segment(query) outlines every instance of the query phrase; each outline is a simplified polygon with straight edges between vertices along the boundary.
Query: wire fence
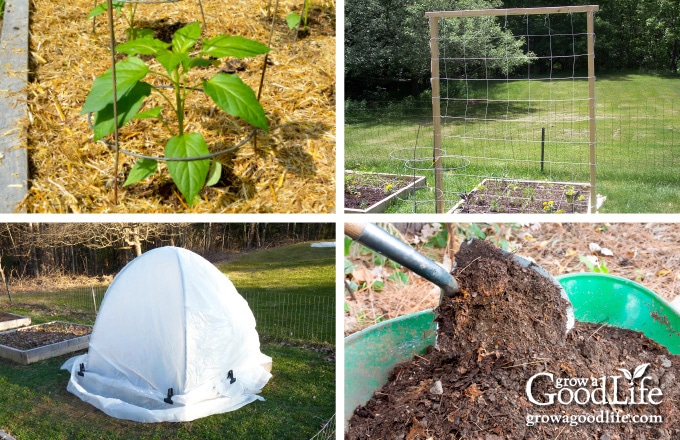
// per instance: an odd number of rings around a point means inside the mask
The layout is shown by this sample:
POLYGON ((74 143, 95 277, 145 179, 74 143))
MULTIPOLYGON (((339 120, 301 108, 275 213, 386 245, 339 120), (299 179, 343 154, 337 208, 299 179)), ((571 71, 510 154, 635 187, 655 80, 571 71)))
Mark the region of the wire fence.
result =
MULTIPOLYGON (((657 173, 668 174, 676 177, 680 162, 680 102, 672 99, 656 99, 652 102, 612 101, 598 100, 596 113, 597 123, 597 146, 599 171, 606 172, 623 168, 626 172, 642 169, 653 169, 657 173)), ((379 144, 390 144, 389 151, 417 146, 429 146, 432 130, 431 106, 426 101, 408 101, 404 103, 390 102, 378 102, 355 104, 347 109, 345 141, 347 149, 346 156, 347 169, 354 169, 358 166, 382 159, 366 153, 366 148, 379 144)), ((540 131, 535 135, 540 139, 540 131)))
MULTIPOLYGON (((624 101, 605 97, 597 100, 596 113, 596 147, 598 180, 602 178, 617 180, 652 178, 673 185, 678 185, 677 175, 680 168, 680 103, 670 98, 661 98, 648 101, 624 101)), ((403 162, 431 165, 433 149, 432 111, 430 102, 419 100, 412 100, 400 103, 384 102, 346 102, 345 153, 346 169, 410 175, 414 167, 405 170, 403 162)), ((551 127, 546 126, 544 134, 540 128, 525 134, 533 137, 522 145, 539 144, 537 149, 528 148, 531 160, 525 160, 536 169, 523 175, 506 161, 499 161, 494 169, 486 170, 490 177, 504 177, 524 179, 536 179, 537 174, 546 174, 541 170, 542 136, 545 136, 546 161, 551 155, 564 154, 558 145, 553 148, 550 143, 551 127)), ((446 154, 463 157, 473 157, 483 144, 475 141, 471 147, 451 139, 446 146, 446 154)), ((456 188, 457 193, 469 193, 481 179, 466 181, 461 174, 453 171, 445 179, 457 179, 461 187, 456 188)), ((587 181, 587 172, 580 176, 564 176, 557 174, 550 176, 551 180, 568 180, 587 181)), ((428 180, 428 188, 434 184, 428 180)))
POLYGON ((336 415, 334 414, 330 419, 325 422, 319 432, 309 440, 331 440, 336 438, 336 415))
MULTIPOLYGON (((269 340, 294 341, 335 344, 335 305, 333 296, 305 295, 281 292, 250 291, 241 294, 246 299, 256 319, 258 333, 262 339, 269 340)), ((94 322, 108 286, 91 286, 64 290, 10 294, 13 306, 20 308, 36 308, 49 310, 51 314, 76 317, 80 320, 94 322)), ((2 302, 7 303, 10 298, 6 295, 2 295, 2 302)))

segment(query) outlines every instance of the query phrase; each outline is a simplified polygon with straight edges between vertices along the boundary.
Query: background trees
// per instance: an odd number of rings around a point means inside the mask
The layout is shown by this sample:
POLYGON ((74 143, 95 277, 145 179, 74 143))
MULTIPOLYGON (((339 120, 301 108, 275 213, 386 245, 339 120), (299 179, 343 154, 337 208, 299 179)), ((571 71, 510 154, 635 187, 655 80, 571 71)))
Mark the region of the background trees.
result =
POLYGON ((305 223, 282 224, 272 223, 208 223, 202 224, 130 223, 8 223, 0 225, 0 271, 7 277, 38 277, 53 274, 67 274, 96 276, 116 273, 132 259, 147 250, 167 245, 184 247, 209 258, 216 255, 275 246, 292 242, 335 239, 335 225, 320 223, 311 224, 305 223))
MULTIPOLYGON (((424 12, 436 10, 527 7, 535 7, 536 3, 525 0, 465 0, 453 2, 442 0, 346 0, 345 5, 345 68, 346 96, 351 99, 378 100, 417 94, 429 88, 430 55, 429 48, 429 28, 424 12)), ((596 15, 596 72, 609 72, 637 70, 664 73, 678 73, 680 57, 680 0, 599 0, 600 10, 596 15)), ((451 51, 459 47, 462 37, 474 41, 475 34, 499 36, 498 45, 504 44, 503 33, 499 20, 486 21, 478 20, 476 25, 457 30, 451 34, 451 51)), ((555 6, 593 4, 588 0, 554 1, 542 1, 540 6, 555 6)), ((573 24, 575 29, 585 29, 585 16, 576 13, 573 24)), ((515 33, 525 33, 526 29, 514 29, 515 33)))

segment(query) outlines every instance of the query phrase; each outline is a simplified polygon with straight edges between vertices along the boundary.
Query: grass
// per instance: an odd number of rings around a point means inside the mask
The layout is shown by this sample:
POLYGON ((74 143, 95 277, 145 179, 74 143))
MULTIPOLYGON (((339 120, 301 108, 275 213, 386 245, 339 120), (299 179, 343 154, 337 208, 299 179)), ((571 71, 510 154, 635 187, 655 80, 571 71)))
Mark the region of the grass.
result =
MULTIPOLYGON (((531 83, 519 81, 492 85, 487 89, 485 84, 469 90, 467 100, 442 103, 443 113, 468 116, 465 125, 459 118, 443 122, 443 146, 452 157, 445 158, 444 168, 451 169, 446 173, 444 187, 451 206, 458 200, 457 193, 468 192, 485 177, 503 177, 542 180, 589 182, 587 121, 580 120, 588 113, 584 102, 572 106, 572 102, 532 103, 531 108, 525 103, 504 104, 485 100, 502 99, 567 99, 573 93, 580 97, 588 90, 586 82, 531 83), (540 169, 541 128, 546 128, 544 173, 540 169), (463 156, 470 162, 461 167, 462 159, 456 156, 463 156), (512 123, 504 121, 507 113, 512 123), (511 137, 511 142, 499 141, 511 137)), ((680 165, 680 122, 680 106, 676 103, 680 97, 680 77, 631 74, 601 76, 596 81, 597 151, 597 192, 608 197, 600 212, 678 212, 680 208, 680 183, 676 177, 680 165)), ((430 106, 426 101, 419 112, 412 112, 405 117, 398 111, 366 114, 363 120, 351 115, 346 118, 345 167, 353 170, 426 175, 430 186, 434 186, 431 168, 432 131, 430 106)), ((414 212, 414 200, 391 207, 390 212, 414 212)), ((421 190, 418 199, 434 198, 430 190, 421 190)), ((418 212, 433 211, 433 207, 418 203, 418 212)))
POLYGON ((256 401, 236 411, 203 418, 192 422, 144 424, 112 418, 97 410, 66 391, 69 373, 58 369, 69 356, 53 358, 27 366, 22 366, 0 359, 0 428, 18 439, 142 439, 222 439, 226 438, 279 439, 296 439, 311 438, 335 412, 335 365, 324 360, 324 354, 296 347, 265 344, 261 350, 273 358, 273 377, 260 394, 267 400, 265 402, 256 401))
MULTIPOLYGON (((274 340, 279 339, 330 344, 335 342, 334 315, 334 248, 312 248, 308 242, 278 247, 245 254, 218 267, 227 274, 239 292, 248 302, 256 318, 261 337, 274 340)), ((89 287, 82 288, 12 294, 15 303, 13 307, 18 313, 30 316, 33 310, 43 311, 36 319, 61 320, 68 319, 72 322, 93 324, 95 318, 91 291, 89 287)), ((97 308, 100 307, 107 286, 94 287, 97 308)), ((6 295, 0 295, 0 305, 7 300, 6 295)))
MULTIPOLYGON (((0 428, 20 440, 37 438, 54 439, 115 439, 119 438, 142 439, 186 439, 263 438, 298 439, 311 438, 335 412, 335 362, 327 357, 333 348, 316 340, 280 342, 281 338, 263 338, 261 351, 273 358, 272 378, 260 394, 267 400, 254 402, 236 411, 203 418, 192 422, 145 424, 116 419, 105 415, 66 391, 68 373, 58 369, 71 354, 24 366, 0 359, 0 428), (314 349, 304 348, 310 344, 314 349)), ((244 296, 256 290, 285 292, 302 297, 334 297, 335 250, 331 248, 310 248, 309 242, 251 253, 220 266, 244 296)), ((91 324, 93 319, 58 301, 52 305, 45 296, 35 304, 23 304, 10 307, 4 301, 2 310, 30 316, 35 324, 56 319, 91 324)), ((303 303, 286 316, 309 321, 313 312, 303 303)), ((283 313, 281 309, 265 307, 264 316, 283 313)), ((258 328, 262 335, 261 323, 265 318, 258 317, 258 328)), ((328 321, 324 320, 315 325, 328 327, 328 321)), ((331 319, 330 324, 334 335, 335 320, 331 319)))
POLYGON ((294 245, 274 248, 248 254, 218 267, 227 274, 239 292, 249 303, 257 319, 258 331, 270 337, 287 339, 295 336, 295 331, 305 335, 306 340, 316 342, 335 343, 334 319, 335 315, 335 252, 334 248, 312 248, 308 242, 294 245))

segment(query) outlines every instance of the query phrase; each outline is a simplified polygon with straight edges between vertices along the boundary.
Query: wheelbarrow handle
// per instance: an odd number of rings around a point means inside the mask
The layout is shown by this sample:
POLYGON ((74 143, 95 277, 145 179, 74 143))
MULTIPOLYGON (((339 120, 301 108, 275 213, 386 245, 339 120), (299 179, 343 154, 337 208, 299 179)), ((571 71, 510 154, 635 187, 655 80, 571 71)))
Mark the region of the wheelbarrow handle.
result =
POLYGON ((443 267, 426 257, 373 223, 345 223, 344 228, 345 234, 354 240, 398 263, 440 287, 446 296, 453 296, 459 292, 459 286, 454 277, 443 267))

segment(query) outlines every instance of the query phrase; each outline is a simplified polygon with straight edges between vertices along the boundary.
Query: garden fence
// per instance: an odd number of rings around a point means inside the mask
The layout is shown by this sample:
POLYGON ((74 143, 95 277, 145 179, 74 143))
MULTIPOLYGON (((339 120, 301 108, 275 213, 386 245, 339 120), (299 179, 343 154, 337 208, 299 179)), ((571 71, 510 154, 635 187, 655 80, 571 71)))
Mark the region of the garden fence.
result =
MULTIPOLYGON (((283 292, 251 291, 241 293, 248 303, 256 319, 258 332, 261 338, 267 340, 297 341, 335 344, 335 305, 333 296, 302 295, 283 292)), ((93 286, 65 290, 45 292, 15 293, 11 294, 13 303, 19 308, 39 308, 48 309, 58 315, 78 317, 82 321, 94 321, 106 292, 107 286, 93 286)), ((10 300, 5 293, 0 301, 5 304, 10 300)))
MULTIPOLYGON (((656 173, 678 177, 677 173, 680 168, 680 102, 673 99, 656 99, 652 102, 637 102, 623 101, 609 102, 605 99, 598 98, 597 111, 597 160, 599 173, 606 173, 615 170, 622 170, 633 173, 640 169, 654 169, 656 173)), ((431 145, 431 107, 429 102, 411 101, 404 103, 386 102, 356 103, 347 109, 345 141, 346 147, 346 169, 355 169, 381 159, 366 152, 379 141, 391 143, 390 150, 431 145)))
MULTIPOLYGON (((607 100, 606 96, 598 99, 596 109, 597 124, 596 147, 598 178, 641 180, 653 176, 656 181, 661 179, 671 185, 677 184, 677 174, 680 167, 680 103, 670 98, 662 98, 651 101, 624 101, 617 99, 607 100)), ((431 104, 427 101, 410 100, 402 103, 384 102, 351 102, 346 104, 345 151, 345 165, 348 170, 376 171, 385 173, 404 174, 404 168, 399 161, 394 160, 397 154, 432 155, 433 143, 433 130, 431 118, 431 104)), ((503 176, 508 173, 508 165, 500 166, 489 174, 503 176)), ((531 174, 539 172, 541 152, 539 147, 535 153, 535 169, 531 174)), ((466 188, 459 189, 460 193, 469 192, 477 182, 465 182, 466 188)), ((539 130, 531 134, 540 144, 542 134, 539 130)), ((453 143, 448 154, 462 154, 453 143)), ((575 179, 587 182, 587 174, 583 173, 575 179)), ((515 178, 533 178, 530 176, 511 176, 515 178)))

